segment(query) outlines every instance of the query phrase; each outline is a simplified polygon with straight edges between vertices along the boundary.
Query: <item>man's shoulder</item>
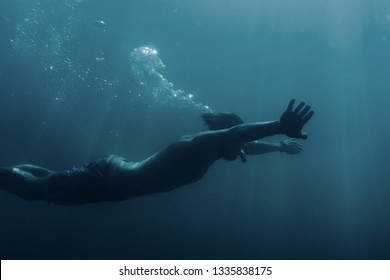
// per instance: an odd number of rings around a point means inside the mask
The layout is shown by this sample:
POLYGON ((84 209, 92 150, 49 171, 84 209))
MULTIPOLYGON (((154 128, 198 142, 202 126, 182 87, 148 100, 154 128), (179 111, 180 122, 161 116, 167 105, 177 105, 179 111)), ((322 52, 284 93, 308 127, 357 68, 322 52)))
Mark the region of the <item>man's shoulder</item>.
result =
MULTIPOLYGON (((220 137, 223 137, 223 130, 219 130, 217 131, 204 131, 191 135, 185 135, 178 138, 175 142, 175 143, 180 145, 181 144, 196 143, 200 143, 207 142, 220 137)), ((226 132, 228 132, 227 129, 226 132)))

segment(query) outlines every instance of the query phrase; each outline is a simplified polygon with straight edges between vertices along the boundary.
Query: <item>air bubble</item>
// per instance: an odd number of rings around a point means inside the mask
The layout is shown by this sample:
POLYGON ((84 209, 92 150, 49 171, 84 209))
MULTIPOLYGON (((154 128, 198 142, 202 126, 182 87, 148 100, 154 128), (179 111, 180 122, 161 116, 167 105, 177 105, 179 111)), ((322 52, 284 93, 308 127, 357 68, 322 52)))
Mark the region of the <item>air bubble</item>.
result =
POLYGON ((145 90, 143 92, 152 96, 157 102, 174 106, 180 108, 192 108, 198 111, 204 112, 205 111, 209 112, 211 111, 210 107, 194 102, 195 96, 190 93, 187 94, 183 89, 175 89, 174 83, 170 82, 163 76, 162 72, 165 67, 165 65, 158 55, 159 55, 158 51, 151 47, 145 46, 134 49, 130 54, 130 65, 132 74, 139 84, 143 86, 145 90))

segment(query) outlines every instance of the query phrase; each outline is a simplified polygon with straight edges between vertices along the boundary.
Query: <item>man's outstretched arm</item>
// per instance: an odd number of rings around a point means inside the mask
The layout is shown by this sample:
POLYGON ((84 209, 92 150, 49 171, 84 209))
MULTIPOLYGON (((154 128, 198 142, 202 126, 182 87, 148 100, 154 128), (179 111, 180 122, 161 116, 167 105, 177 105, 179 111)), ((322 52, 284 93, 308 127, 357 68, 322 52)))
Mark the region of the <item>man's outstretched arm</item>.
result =
POLYGON ((282 141, 279 143, 273 143, 260 141, 256 141, 247 143, 243 146, 243 150, 246 156, 247 155, 256 155, 263 154, 271 152, 281 152, 289 154, 297 154, 303 151, 303 144, 299 143, 293 139, 289 139, 282 141))
POLYGON ((294 99, 290 101, 286 110, 278 121, 265 122, 259 123, 251 123, 239 125, 228 129, 232 137, 236 141, 243 143, 251 142, 268 136, 272 136, 278 134, 284 134, 290 137, 298 139, 307 139, 307 134, 303 133, 302 130, 303 126, 311 119, 314 114, 310 106, 302 102, 293 110, 295 100, 294 99))

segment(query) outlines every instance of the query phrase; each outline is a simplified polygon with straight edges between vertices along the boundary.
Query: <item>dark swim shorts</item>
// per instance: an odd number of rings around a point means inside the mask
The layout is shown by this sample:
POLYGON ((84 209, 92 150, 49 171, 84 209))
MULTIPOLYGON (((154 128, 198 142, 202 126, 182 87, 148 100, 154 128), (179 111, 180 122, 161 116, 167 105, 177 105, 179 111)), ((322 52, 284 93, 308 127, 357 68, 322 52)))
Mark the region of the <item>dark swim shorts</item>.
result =
POLYGON ((110 201, 114 200, 111 189, 109 185, 110 173, 113 165, 117 164, 124 158, 112 155, 99 158, 86 164, 81 167, 61 172, 57 172, 50 176, 49 182, 47 187, 46 196, 46 201, 61 205, 77 205, 97 202, 110 201))

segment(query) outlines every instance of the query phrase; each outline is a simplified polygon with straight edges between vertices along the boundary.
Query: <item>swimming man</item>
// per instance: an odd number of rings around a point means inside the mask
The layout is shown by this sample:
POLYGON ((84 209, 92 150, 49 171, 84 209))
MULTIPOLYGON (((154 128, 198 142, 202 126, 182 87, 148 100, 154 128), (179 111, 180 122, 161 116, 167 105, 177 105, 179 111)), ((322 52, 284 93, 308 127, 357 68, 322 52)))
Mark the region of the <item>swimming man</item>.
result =
POLYGON ((218 120, 217 115, 202 115, 210 130, 192 135, 182 136, 167 147, 146 159, 139 162, 130 162, 121 157, 112 155, 98 159, 86 164, 80 168, 61 172, 54 172, 43 167, 27 164, 6 168, 0 168, 0 188, 16 195, 26 200, 43 200, 61 205, 76 205, 107 201, 120 201, 132 197, 161 192, 166 192, 200 180, 214 162, 219 159, 232 161, 240 157, 242 161, 246 161, 245 155, 254 155, 272 151, 284 151, 290 153, 298 153, 302 147, 297 143, 291 140, 284 141, 280 144, 270 144, 257 141, 265 137, 282 134, 295 139, 306 139, 308 134, 302 133, 302 128, 312 117, 314 113, 309 106, 302 102, 294 109, 295 100, 291 100, 286 110, 278 120, 268 122, 250 123, 243 124, 241 120, 224 123, 228 116, 218 120))

